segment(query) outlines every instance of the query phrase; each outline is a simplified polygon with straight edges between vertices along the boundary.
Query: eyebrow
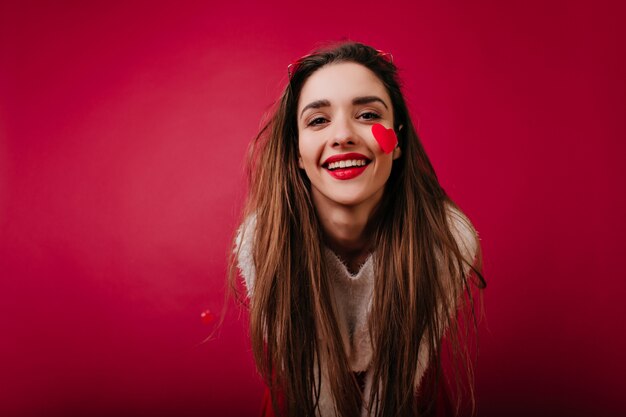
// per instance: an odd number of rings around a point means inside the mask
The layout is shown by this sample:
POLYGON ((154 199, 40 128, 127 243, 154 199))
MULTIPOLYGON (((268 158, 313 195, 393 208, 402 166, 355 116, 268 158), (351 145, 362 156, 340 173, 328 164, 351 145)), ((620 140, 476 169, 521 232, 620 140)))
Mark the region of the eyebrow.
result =
MULTIPOLYGON (((387 104, 380 98, 376 96, 366 96, 362 97, 357 97, 352 100, 352 105, 359 105, 368 104, 374 102, 379 102, 388 110, 387 104)), ((325 99, 321 99, 312 102, 308 104, 301 110, 301 118, 305 111, 312 108, 317 109, 325 107, 330 107, 330 101, 325 99)))

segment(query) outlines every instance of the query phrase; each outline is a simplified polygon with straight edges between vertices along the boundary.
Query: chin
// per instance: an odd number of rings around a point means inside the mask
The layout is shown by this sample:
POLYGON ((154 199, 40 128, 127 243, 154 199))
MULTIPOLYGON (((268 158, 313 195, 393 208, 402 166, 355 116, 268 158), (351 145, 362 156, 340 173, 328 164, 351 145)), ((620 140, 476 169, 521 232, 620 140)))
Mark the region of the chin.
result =
POLYGON ((329 196, 329 200, 333 201, 334 203, 339 204, 345 206, 356 206, 365 202, 371 198, 372 196, 365 195, 361 193, 348 194, 344 193, 329 196))
POLYGON ((357 206, 363 202, 365 200, 361 199, 342 199, 340 200, 333 200, 336 204, 348 207, 353 207, 357 206))

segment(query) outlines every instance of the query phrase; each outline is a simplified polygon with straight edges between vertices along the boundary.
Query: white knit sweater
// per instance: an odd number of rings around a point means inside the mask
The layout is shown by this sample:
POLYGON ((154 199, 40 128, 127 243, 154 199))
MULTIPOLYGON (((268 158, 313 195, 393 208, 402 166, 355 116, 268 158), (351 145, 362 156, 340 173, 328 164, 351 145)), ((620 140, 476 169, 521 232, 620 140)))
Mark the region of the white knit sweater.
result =
MULTIPOLYGON (((350 368, 354 372, 366 371, 362 417, 369 415, 365 407, 371 394, 373 373, 370 366, 373 353, 368 327, 368 319, 372 304, 374 283, 373 254, 369 256, 356 275, 351 274, 346 266, 336 254, 324 246, 324 251, 330 270, 334 300, 337 308, 337 318, 350 368)), ((256 219, 251 215, 239 229, 237 240, 239 248, 238 265, 245 282, 249 298, 254 294, 255 271, 252 252, 254 231, 256 219)), ((448 212, 453 234, 464 257, 469 260, 473 260, 476 253, 478 243, 474 237, 475 231, 469 220, 460 212, 451 208, 448 212)), ((322 366, 322 379, 319 406, 319 417, 336 417, 336 412, 325 367, 322 366)), ((424 340, 419 350, 418 367, 414 384, 417 389, 428 364, 428 349, 424 340)))

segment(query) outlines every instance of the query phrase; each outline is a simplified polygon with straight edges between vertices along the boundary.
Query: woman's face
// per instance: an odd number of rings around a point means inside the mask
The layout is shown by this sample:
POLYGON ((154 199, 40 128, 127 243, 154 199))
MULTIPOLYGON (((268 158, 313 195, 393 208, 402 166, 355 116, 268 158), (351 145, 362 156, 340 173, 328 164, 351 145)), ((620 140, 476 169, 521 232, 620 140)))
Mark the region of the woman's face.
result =
POLYGON ((299 167, 304 170, 311 182, 313 199, 317 207, 333 205, 352 206, 365 205, 373 208, 380 200, 391 171, 393 160, 400 156, 399 147, 389 154, 384 153, 372 134, 372 125, 379 123, 388 128, 393 128, 393 111, 391 101, 385 87, 373 72, 360 64, 348 62, 326 65, 312 74, 305 83, 300 94, 297 112, 299 139, 299 167))

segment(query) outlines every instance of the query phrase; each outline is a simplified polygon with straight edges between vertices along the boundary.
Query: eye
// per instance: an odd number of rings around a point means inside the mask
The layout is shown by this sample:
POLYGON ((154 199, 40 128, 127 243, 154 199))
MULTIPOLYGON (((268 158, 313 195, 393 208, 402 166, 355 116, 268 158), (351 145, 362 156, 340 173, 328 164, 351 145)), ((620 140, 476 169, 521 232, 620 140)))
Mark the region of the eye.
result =
POLYGON ((327 119, 323 117, 317 117, 313 119, 306 125, 309 126, 317 126, 327 122, 327 119))
POLYGON ((369 111, 370 112, 365 112, 358 116, 366 120, 376 120, 381 118, 381 117, 378 113, 369 111))

